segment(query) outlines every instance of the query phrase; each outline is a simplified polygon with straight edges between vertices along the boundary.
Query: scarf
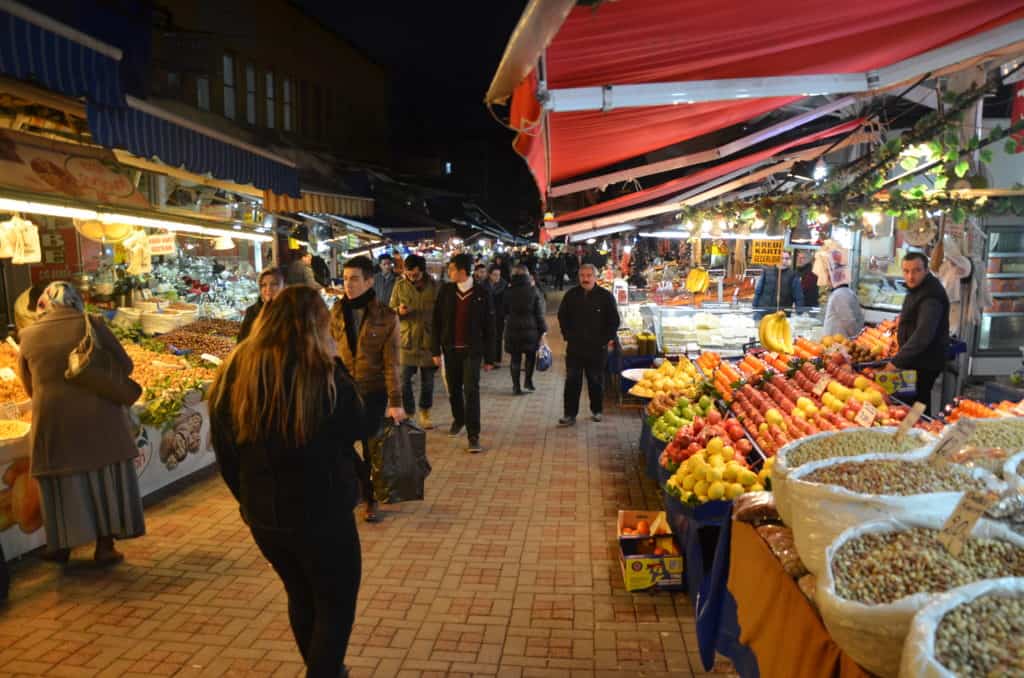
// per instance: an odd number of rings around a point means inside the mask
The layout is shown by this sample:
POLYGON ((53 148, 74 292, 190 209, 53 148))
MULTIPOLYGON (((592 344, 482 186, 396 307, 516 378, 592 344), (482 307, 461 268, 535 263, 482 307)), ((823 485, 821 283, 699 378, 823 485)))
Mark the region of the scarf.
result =
POLYGON ((345 326, 346 338, 351 352, 354 357, 357 353, 358 337, 361 322, 365 315, 364 311, 366 307, 375 297, 375 293, 372 287, 367 292, 354 299, 344 297, 341 302, 345 326), (355 312, 359 310, 361 318, 359 324, 355 320, 355 312))
POLYGON ((468 278, 466 281, 458 283, 457 284, 458 289, 465 294, 467 292, 473 287, 474 282, 473 278, 468 278))

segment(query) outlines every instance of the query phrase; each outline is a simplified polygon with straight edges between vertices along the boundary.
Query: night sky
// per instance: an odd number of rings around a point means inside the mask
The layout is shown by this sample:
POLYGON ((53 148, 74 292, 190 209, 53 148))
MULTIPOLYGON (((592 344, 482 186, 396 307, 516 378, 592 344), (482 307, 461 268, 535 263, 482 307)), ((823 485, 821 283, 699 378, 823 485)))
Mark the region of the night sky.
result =
POLYGON ((421 149, 428 140, 453 151, 470 144, 484 156, 486 182, 480 183, 479 168, 465 174, 463 186, 455 185, 477 194, 483 207, 506 228, 534 222, 539 216, 537 192, 524 163, 511 149, 512 134, 499 125, 488 113, 482 100, 509 38, 526 4, 525 0, 422 2, 400 2, 381 0, 375 2, 339 3, 323 0, 297 0, 297 4, 390 70, 393 84, 392 101, 393 138, 396 151, 421 149))

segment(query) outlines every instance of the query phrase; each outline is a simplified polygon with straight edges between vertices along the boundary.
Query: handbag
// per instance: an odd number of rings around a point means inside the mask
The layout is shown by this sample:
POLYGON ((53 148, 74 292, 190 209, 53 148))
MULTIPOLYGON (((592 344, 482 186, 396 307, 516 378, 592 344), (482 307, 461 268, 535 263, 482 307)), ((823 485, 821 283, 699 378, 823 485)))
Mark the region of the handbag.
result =
POLYGON ((553 361, 553 356, 549 347, 546 343, 542 343, 537 352, 536 363, 536 369, 539 371, 546 371, 552 367, 553 361))
POLYGON ((104 399, 120 405, 129 406, 136 402, 142 394, 142 387, 130 378, 123 365, 109 349, 104 347, 88 313, 83 313, 85 320, 85 334, 82 340, 69 354, 65 381, 81 387, 104 399))

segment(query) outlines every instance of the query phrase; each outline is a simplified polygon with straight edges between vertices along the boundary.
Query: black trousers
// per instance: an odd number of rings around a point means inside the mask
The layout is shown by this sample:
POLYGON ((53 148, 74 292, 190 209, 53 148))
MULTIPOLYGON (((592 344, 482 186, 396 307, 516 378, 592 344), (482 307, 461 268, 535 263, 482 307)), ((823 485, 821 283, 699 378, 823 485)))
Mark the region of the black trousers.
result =
POLYGON ((283 582, 288 598, 289 620, 297 645, 307 667, 307 678, 337 678, 341 673, 354 621, 361 576, 361 548, 354 515, 348 512, 337 524, 336 530, 330 534, 309 535, 251 528, 256 543, 283 582))
POLYGON ((930 416, 932 414, 931 399, 932 389, 937 379, 941 375, 941 370, 930 370, 916 369, 916 387, 915 400, 921 402, 926 406, 925 413, 930 416))
POLYGON ((362 463, 356 463, 362 498, 364 502, 369 503, 374 500, 372 477, 372 466, 370 452, 370 442, 378 435, 384 423, 388 399, 385 392, 363 394, 364 410, 365 421, 368 428, 362 443, 363 452, 362 463))
POLYGON ((606 352, 602 351, 598 353, 576 354, 567 355, 566 362, 566 378, 564 394, 564 416, 569 417, 576 417, 578 413, 583 379, 585 374, 587 384, 590 409, 594 415, 603 412, 603 391, 604 373, 607 357, 606 352))
POLYGON ((510 352, 510 370, 514 382, 517 383, 519 378, 524 356, 525 358, 525 383, 532 384, 532 381, 535 369, 537 351, 535 350, 524 352, 510 352))
POLYGON ((445 372, 453 420, 455 423, 464 424, 469 437, 479 437, 481 427, 480 392, 480 377, 482 356, 473 357, 468 349, 444 349, 445 372))
POLYGON ((496 344, 496 350, 497 362, 500 363, 502 359, 504 351, 503 343, 505 322, 505 315, 501 314, 495 314, 495 320, 496 336, 495 340, 496 344))

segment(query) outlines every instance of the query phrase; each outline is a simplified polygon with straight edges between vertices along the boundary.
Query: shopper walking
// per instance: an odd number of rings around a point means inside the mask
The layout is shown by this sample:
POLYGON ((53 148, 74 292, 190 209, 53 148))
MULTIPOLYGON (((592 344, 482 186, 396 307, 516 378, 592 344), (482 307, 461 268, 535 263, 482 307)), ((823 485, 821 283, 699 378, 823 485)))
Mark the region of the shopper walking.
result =
POLYGON ((275 298, 284 288, 284 277, 279 269, 275 267, 270 267, 261 272, 258 278, 259 294, 257 301, 246 309, 239 331, 238 340, 240 342, 247 338, 255 321, 263 307, 275 298))
MULTIPOLYGON (((106 565, 124 560, 115 547, 115 540, 142 536, 145 532, 143 511, 134 460, 138 453, 126 408, 64 379, 70 353, 85 336, 84 304, 75 289, 67 282, 52 282, 44 289, 36 304, 37 321, 21 331, 19 378, 32 400, 31 457, 31 477, 21 476, 15 484, 15 496, 21 491, 22 521, 40 521, 40 513, 24 508, 39 504, 48 547, 44 559, 67 563, 73 548, 95 541, 94 561, 106 565)), ((121 345, 101 320, 89 318, 92 329, 106 351, 116 360, 127 375, 134 367, 121 345)), ((36 528, 22 522, 21 529, 32 533, 36 528)))
POLYGON ((481 365, 486 372, 493 368, 495 343, 494 314, 489 292, 471 278, 472 258, 467 254, 459 254, 452 258, 448 266, 449 283, 442 286, 434 310, 434 331, 432 337, 432 354, 435 365, 441 366, 442 354, 453 419, 448 435, 454 437, 465 427, 467 432, 469 453, 479 453, 483 449, 480 443, 480 396, 479 385, 481 365))
POLYGON ((754 309, 787 309, 793 306, 804 306, 804 301, 800 278, 791 267, 792 257, 789 251, 782 251, 778 267, 766 267, 756 283, 753 303, 754 309), (781 292, 777 291, 781 281, 781 292))
POLYGON ((563 259, 565 274, 570 282, 578 280, 579 269, 581 264, 579 256, 575 248, 567 248, 563 254, 563 259))
POLYGON ((397 313, 376 298, 372 261, 368 257, 360 256, 346 261, 343 268, 344 297, 331 309, 331 332, 338 349, 338 354, 348 371, 353 377, 364 404, 369 433, 363 441, 363 463, 360 469, 365 510, 364 519, 369 522, 377 521, 377 504, 373 492, 370 449, 371 440, 378 436, 386 415, 398 423, 406 417, 402 403, 399 324, 397 313))
POLYGON ((323 288, 318 282, 312 268, 312 255, 307 249, 302 249, 297 252, 297 257, 289 264, 286 282, 289 285, 306 285, 318 290, 323 288))
POLYGON ((579 285, 565 292, 558 310, 558 318, 561 332, 567 344, 566 353, 566 378, 564 394, 564 415, 559 421, 560 426, 574 426, 577 417, 584 374, 587 380, 589 403, 593 421, 601 421, 603 409, 603 381, 608 349, 613 348, 620 320, 613 294, 597 285, 597 268, 591 264, 583 264, 579 271, 579 285))
POLYGON ((909 252, 902 261, 903 280, 908 290, 901 309, 897 337, 900 348, 887 369, 911 369, 916 371, 916 389, 915 400, 925 405, 927 414, 931 414, 931 395, 932 389, 946 362, 946 354, 949 341, 949 314, 950 304, 947 293, 939 280, 929 272, 927 256, 919 252, 909 252))
POLYGON ((501 276, 501 270, 499 265, 493 264, 488 268, 488 278, 485 285, 491 294, 495 320, 495 336, 496 348, 494 354, 496 356, 495 367, 499 367, 504 353, 503 344, 506 311, 505 304, 505 294, 509 284, 501 276))
POLYGON ((547 332, 543 295, 531 283, 529 273, 525 267, 517 266, 512 269, 512 281, 505 293, 504 304, 507 315, 505 323, 505 345, 510 355, 510 371, 515 395, 535 392, 533 377, 537 351, 547 332), (525 382, 521 384, 521 372, 525 355, 525 382))
POLYGON ((400 322, 400 356, 403 406, 407 415, 411 416, 417 412, 413 381, 418 371, 420 377, 418 422, 421 428, 428 430, 433 428, 431 417, 436 369, 432 359, 433 312, 437 297, 439 285, 426 271, 426 260, 420 255, 408 255, 404 262, 404 275, 396 284, 390 303, 391 308, 397 312, 400 322))
POLYGON ((384 253, 378 258, 379 271, 373 276, 373 288, 377 298, 383 305, 388 305, 392 296, 394 287, 398 279, 398 277, 394 271, 394 261, 390 254, 384 253))
POLYGON ((307 667, 307 676, 328 678, 348 675, 343 664, 354 620, 361 575, 361 547, 352 509, 358 504, 357 457, 352 445, 364 434, 362 407, 354 382, 337 356, 327 308, 315 290, 300 286, 288 288, 266 308, 249 339, 238 346, 220 370, 210 391, 211 435, 222 477, 237 500, 257 546, 282 580, 287 594, 289 621, 300 652, 307 667))
POLYGON ((857 296, 847 284, 841 284, 833 287, 826 304, 823 333, 827 335, 840 334, 848 338, 855 337, 864 328, 864 316, 857 296))

